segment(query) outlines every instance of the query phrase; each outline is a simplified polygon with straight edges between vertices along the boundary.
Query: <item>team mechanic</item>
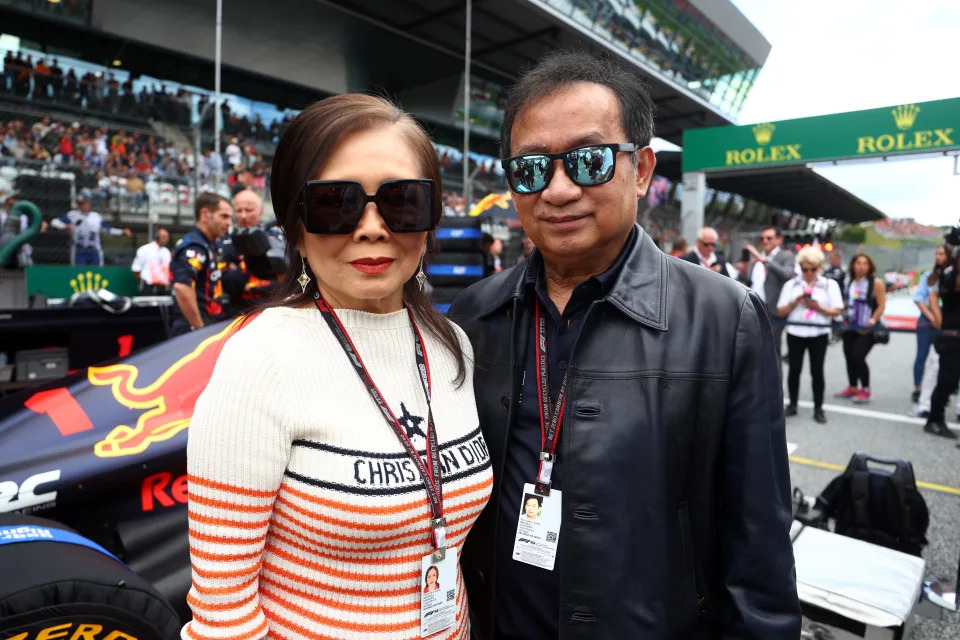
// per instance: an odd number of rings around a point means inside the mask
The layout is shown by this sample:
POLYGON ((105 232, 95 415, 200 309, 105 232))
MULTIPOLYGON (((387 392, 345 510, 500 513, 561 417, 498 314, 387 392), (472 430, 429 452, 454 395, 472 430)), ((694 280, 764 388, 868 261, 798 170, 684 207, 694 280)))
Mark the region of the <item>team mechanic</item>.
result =
POLYGON ((503 163, 524 230, 538 248, 527 262, 471 286, 457 298, 449 313, 469 334, 476 356, 475 388, 481 426, 494 463, 493 497, 466 543, 461 560, 474 614, 474 634, 483 640, 712 639, 797 640, 801 622, 790 536, 791 508, 781 380, 770 326, 761 299, 731 279, 663 254, 636 222, 638 198, 645 195, 656 161, 648 145, 653 134, 653 104, 643 81, 613 61, 579 53, 560 53, 541 60, 509 92, 501 136, 503 163), (532 496, 541 498, 532 518, 523 510, 532 496))
POLYGON ((229 200, 215 193, 203 192, 197 198, 195 204, 196 226, 177 243, 171 263, 173 289, 179 313, 175 315, 171 328, 171 336, 176 336, 218 321, 230 317, 229 301, 223 290, 222 273, 228 265, 221 240, 226 234, 232 219, 232 208, 229 200))

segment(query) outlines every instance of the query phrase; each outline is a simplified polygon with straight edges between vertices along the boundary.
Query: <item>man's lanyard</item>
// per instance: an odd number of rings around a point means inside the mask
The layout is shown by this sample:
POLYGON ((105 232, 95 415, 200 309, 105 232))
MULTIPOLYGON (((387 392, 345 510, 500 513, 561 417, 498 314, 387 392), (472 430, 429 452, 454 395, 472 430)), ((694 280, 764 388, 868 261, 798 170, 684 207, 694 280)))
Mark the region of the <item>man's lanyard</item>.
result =
POLYGON ((445 558, 445 520, 443 512, 441 467, 436 432, 432 415, 430 370, 424 343, 411 311, 407 309, 413 328, 417 368, 428 406, 426 438, 427 459, 426 465, 372 379, 359 354, 335 312, 317 291, 314 295, 315 304, 352 364, 371 397, 377 405, 388 425, 393 430, 407 454, 417 467, 425 486, 431 513, 431 523, 434 548, 433 557, 437 562, 445 558))
POLYGON ((547 354, 547 340, 546 319, 542 311, 541 305, 538 301, 535 306, 536 343, 537 369, 537 386, 540 412, 541 442, 540 465, 535 490, 540 495, 549 496, 550 492, 552 471, 556 456, 556 450, 565 408, 567 383, 569 374, 569 367, 564 374, 555 404, 552 408, 550 403, 549 366, 547 354))

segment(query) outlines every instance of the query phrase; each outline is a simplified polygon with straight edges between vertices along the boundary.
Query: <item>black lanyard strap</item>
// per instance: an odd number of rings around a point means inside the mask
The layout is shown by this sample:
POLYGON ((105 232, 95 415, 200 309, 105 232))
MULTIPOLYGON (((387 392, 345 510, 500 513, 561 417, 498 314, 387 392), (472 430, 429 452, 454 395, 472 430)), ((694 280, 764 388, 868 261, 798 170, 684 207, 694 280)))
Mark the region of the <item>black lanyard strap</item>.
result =
POLYGON ((541 304, 537 303, 535 309, 537 372, 537 384, 540 412, 541 442, 540 465, 535 489, 538 494, 548 496, 550 492, 552 470, 556 457, 556 451, 565 409, 567 384, 569 375, 569 368, 565 371, 555 403, 552 409, 550 404, 549 365, 547 351, 547 340, 546 319, 541 309, 541 304))
POLYGON ((430 369, 426 351, 420 331, 409 308, 407 310, 413 327, 417 368, 428 406, 426 437, 427 460, 425 465, 420 455, 371 377, 360 355, 334 310, 325 301, 317 291, 314 296, 316 306, 347 356, 371 397, 377 405, 389 427, 393 430, 407 454, 417 467, 425 486, 431 513, 432 538, 435 549, 434 560, 439 561, 445 557, 445 522, 442 494, 442 479, 436 431, 432 414, 430 369))

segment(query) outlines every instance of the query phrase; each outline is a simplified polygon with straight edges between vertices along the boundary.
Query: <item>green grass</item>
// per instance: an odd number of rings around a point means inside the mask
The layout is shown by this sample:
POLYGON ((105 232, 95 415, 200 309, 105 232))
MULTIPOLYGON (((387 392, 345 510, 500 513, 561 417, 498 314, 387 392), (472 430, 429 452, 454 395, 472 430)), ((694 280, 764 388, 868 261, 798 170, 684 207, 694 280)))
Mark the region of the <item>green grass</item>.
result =
POLYGON ((865 227, 866 234, 865 239, 863 244, 869 246, 880 246, 892 249, 903 249, 903 240, 888 238, 884 236, 873 227, 865 227))

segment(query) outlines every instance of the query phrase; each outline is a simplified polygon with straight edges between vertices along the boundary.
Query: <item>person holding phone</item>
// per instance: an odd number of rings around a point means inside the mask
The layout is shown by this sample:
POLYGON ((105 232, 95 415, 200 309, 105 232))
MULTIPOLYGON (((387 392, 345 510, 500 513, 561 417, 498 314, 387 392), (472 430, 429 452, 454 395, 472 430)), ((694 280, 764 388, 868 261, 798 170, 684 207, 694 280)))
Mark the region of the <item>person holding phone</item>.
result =
POLYGON ((814 420, 819 423, 827 423, 823 409, 824 389, 824 362, 833 319, 843 312, 843 300, 838 283, 821 275, 825 258, 819 248, 808 247, 798 252, 797 259, 802 273, 786 283, 782 288, 777 305, 778 316, 787 319, 786 328, 789 366, 788 379, 789 404, 785 411, 787 417, 796 416, 800 379, 805 351, 809 351, 814 401, 814 420))

